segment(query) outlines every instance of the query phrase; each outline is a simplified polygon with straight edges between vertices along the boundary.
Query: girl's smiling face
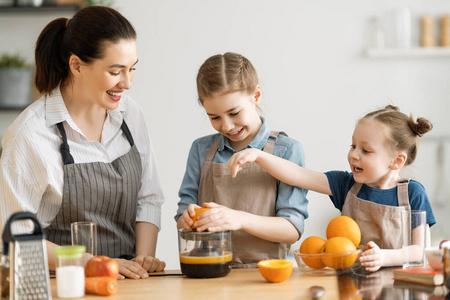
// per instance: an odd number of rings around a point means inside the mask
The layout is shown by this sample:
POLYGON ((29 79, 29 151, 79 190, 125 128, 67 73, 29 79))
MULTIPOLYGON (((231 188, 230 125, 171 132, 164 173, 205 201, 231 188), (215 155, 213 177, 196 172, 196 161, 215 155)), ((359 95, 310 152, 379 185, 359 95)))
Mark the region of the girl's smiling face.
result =
POLYGON ((351 147, 348 154, 348 161, 355 180, 357 182, 362 183, 375 188, 395 186, 397 181, 397 176, 392 176, 394 171, 398 173, 398 169, 394 170, 393 165, 397 155, 388 147, 387 141, 387 137, 389 133, 389 129, 372 118, 365 118, 360 120, 355 129, 353 134, 351 147))
POLYGON ((257 105, 261 100, 261 91, 258 85, 253 94, 249 94, 241 92, 237 92, 215 95, 211 97, 204 98, 202 103, 205 109, 213 127, 221 134, 228 138, 233 149, 240 150, 248 145, 254 138, 260 129, 262 122, 257 111, 257 105))
POLYGON ((122 94, 126 90, 130 89, 134 74, 135 66, 138 60, 137 58, 136 45, 134 40, 125 40, 121 39, 117 43, 105 42, 105 53, 103 58, 94 60, 88 64, 80 63, 80 75, 81 85, 83 88, 84 100, 89 103, 97 105, 108 110, 112 110, 118 107, 122 94))

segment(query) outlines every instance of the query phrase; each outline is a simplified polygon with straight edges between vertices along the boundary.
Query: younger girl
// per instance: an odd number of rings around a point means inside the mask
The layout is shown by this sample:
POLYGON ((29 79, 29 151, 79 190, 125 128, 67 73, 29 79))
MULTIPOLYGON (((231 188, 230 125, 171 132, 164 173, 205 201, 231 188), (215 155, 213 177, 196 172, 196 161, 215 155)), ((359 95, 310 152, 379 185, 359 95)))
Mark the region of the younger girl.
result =
POLYGON ((329 195, 334 204, 343 214, 351 217, 359 224, 362 234, 361 246, 367 245, 366 250, 361 254, 360 263, 369 271, 376 271, 382 266, 394 266, 402 264, 401 243, 401 232, 392 228, 400 228, 400 210, 425 210, 427 214, 427 236, 429 237, 429 227, 436 223, 427 195, 424 188, 418 181, 400 179, 399 172, 403 166, 411 164, 416 157, 418 145, 418 138, 432 129, 432 124, 424 118, 418 118, 417 122, 399 111, 397 107, 389 105, 383 109, 372 112, 368 114, 358 122, 353 134, 351 147, 348 154, 348 160, 352 173, 341 171, 332 171, 325 174, 300 167, 287 161, 254 149, 249 149, 238 153, 229 160, 228 165, 233 170, 233 177, 243 168, 245 163, 256 163, 282 182, 329 195), (388 216, 399 216, 393 218, 388 216))
POLYGON ((200 104, 204 107, 212 125, 218 133, 200 138, 194 141, 189 154, 185 175, 179 193, 180 198, 176 217, 178 228, 190 229, 193 224, 198 231, 212 231, 233 230, 233 267, 255 267, 258 261, 271 258, 284 258, 286 250, 285 244, 291 244, 298 240, 303 230, 304 219, 307 218, 307 207, 306 190, 294 187, 278 181, 256 164, 248 164, 238 178, 233 179, 226 163, 236 151, 248 148, 257 149, 285 159, 297 165, 304 166, 304 154, 301 144, 283 134, 271 131, 266 121, 259 116, 257 109, 261 101, 262 95, 255 69, 245 57, 234 53, 226 53, 222 55, 215 55, 206 60, 199 70, 197 78, 197 86, 200 104), (198 221, 194 225, 191 218, 199 205, 211 208, 198 217, 198 221))

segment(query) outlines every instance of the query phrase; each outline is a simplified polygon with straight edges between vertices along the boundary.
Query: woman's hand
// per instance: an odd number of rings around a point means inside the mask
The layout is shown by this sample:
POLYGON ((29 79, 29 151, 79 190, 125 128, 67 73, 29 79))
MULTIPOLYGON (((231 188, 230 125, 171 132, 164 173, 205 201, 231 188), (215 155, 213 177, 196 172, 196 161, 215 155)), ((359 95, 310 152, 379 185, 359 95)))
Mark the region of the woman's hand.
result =
POLYGON ((261 150, 253 148, 249 148, 238 152, 233 155, 228 162, 227 165, 232 171, 232 178, 236 177, 238 172, 242 169, 242 165, 246 163, 251 163, 257 160, 261 152, 261 150))
POLYGON ((113 259, 118 263, 119 267, 119 272, 118 279, 124 279, 125 277, 133 279, 147 278, 148 277, 147 270, 146 270, 138 263, 132 260, 120 259, 113 259))
POLYGON ((365 267, 366 272, 367 271, 374 272, 378 270, 382 265, 382 255, 379 246, 372 241, 370 241, 369 243, 368 241, 366 248, 362 253, 359 260, 361 265, 361 266, 365 267))
POLYGON ((137 257, 133 259, 135 262, 139 264, 142 268, 148 272, 156 272, 163 271, 166 265, 164 261, 161 261, 157 258, 150 256, 138 255, 137 257))
POLYGON ((227 230, 237 230, 242 229, 245 218, 243 216, 243 212, 236 210, 231 209, 227 207, 211 202, 207 203, 204 203, 204 207, 209 207, 210 209, 204 212, 197 217, 196 230, 200 232, 206 230, 213 232, 227 230))
POLYGON ((189 204, 188 208, 185 210, 179 218, 178 221, 178 226, 181 226, 178 228, 184 228, 182 229, 188 230, 192 228, 193 222, 192 217, 195 216, 195 209, 197 208, 201 208, 201 207, 195 204, 189 204))

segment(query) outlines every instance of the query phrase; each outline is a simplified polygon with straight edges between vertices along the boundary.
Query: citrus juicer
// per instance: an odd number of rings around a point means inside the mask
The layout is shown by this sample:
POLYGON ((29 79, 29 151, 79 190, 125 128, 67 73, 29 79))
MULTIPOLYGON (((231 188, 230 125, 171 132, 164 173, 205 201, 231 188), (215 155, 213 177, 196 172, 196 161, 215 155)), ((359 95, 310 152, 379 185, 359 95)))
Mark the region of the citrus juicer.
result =
POLYGON ((190 230, 178 229, 178 236, 180 264, 182 274, 194 278, 208 278, 225 276, 230 272, 232 257, 232 243, 230 231, 210 232, 206 231, 202 232, 198 232, 194 230, 190 230))

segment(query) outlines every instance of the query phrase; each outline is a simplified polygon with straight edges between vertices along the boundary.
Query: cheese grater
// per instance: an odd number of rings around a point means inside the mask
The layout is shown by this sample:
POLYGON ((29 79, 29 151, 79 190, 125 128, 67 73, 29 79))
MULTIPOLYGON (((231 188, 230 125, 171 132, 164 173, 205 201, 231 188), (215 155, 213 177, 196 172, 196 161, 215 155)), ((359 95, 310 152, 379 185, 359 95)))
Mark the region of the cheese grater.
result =
POLYGON ((2 296, 9 296, 9 300, 22 300, 31 299, 52 300, 51 292, 45 240, 41 225, 37 218, 33 213, 27 212, 19 212, 12 215, 6 222, 2 237, 3 242, 2 269, 2 274, 8 275, 6 279, 2 277, 2 290, 5 284, 8 290, 2 291, 2 296), (30 234, 12 235, 12 223, 20 220, 31 220, 34 225, 34 231, 30 234))

